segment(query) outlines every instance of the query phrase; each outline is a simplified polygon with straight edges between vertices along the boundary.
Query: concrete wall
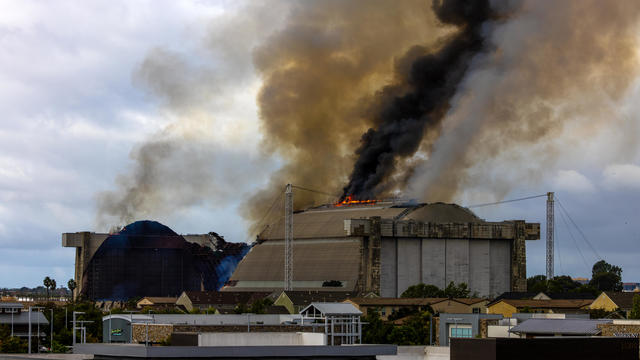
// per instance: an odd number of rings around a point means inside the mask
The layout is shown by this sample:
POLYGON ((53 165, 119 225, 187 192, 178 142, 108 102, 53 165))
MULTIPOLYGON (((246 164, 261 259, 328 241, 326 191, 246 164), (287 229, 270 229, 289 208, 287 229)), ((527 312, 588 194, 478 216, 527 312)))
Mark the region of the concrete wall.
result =
POLYGON ((307 333, 303 332, 287 333, 245 333, 202 333, 198 335, 198 346, 256 346, 279 345, 326 345, 326 338, 324 333, 307 333))
POLYGON ((397 355, 382 355, 376 356, 376 359, 381 360, 446 360, 450 359, 450 348, 442 346, 398 346, 397 351, 397 355))
POLYGON ((482 239, 430 239, 408 238, 383 238, 381 249, 381 297, 398 297, 410 286, 420 283, 431 284, 443 288, 450 282, 461 283, 467 283, 472 292, 476 292, 481 296, 496 296, 511 289, 511 241, 494 239, 490 240, 482 239))

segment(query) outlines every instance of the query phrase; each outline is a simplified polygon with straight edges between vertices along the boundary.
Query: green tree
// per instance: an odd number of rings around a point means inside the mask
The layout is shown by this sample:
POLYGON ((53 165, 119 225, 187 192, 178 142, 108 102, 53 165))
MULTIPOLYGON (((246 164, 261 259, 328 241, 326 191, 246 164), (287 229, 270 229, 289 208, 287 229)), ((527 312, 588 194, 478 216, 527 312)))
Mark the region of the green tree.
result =
POLYGON ((444 296, 451 298, 469 298, 471 294, 470 290, 468 289, 468 285, 465 283, 460 283, 457 285, 452 281, 447 286, 444 290, 444 296))
POLYGON ((603 260, 594 263, 592 270, 592 278, 589 284, 600 291, 622 291, 622 280, 621 278, 622 270, 619 266, 612 265, 603 260))
POLYGON ((55 279, 51 279, 50 282, 51 295, 54 295, 54 292, 57 287, 57 283, 55 279))
POLYGON ((386 344, 390 343, 388 337, 394 327, 391 323, 387 323, 382 321, 378 312, 371 309, 363 319, 364 322, 362 336, 363 343, 368 344, 386 344))
POLYGON ((49 298, 49 289, 51 285, 51 278, 47 276, 46 276, 43 281, 43 284, 46 289, 47 297, 48 300, 49 298))
POLYGON ((444 292, 436 286, 428 284, 421 283, 419 284, 413 285, 407 288, 401 295, 401 297, 406 298, 425 298, 444 297, 444 292))
POLYGON ((21 339, 17 337, 10 337, 1 342, 0 349, 0 353, 26 353, 28 346, 27 341, 21 339))
POLYGON ((629 318, 632 319, 640 319, 640 295, 636 294, 633 298, 633 302, 631 312, 630 310, 629 318))
POLYGON ((536 275, 527 279, 527 291, 532 292, 538 293, 541 292, 547 292, 547 286, 548 288, 547 280, 545 275, 536 275))
POLYGON ((67 284, 68 287, 71 292, 72 297, 72 301, 74 301, 74 290, 76 289, 77 285, 74 279, 70 279, 67 284))

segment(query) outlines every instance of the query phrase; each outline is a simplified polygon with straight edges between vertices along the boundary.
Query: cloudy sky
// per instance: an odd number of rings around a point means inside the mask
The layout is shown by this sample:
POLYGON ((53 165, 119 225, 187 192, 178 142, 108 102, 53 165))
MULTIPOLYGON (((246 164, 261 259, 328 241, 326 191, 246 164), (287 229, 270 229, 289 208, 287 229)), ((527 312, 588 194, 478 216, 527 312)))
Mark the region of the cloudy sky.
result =
MULTIPOLYGON (((279 5, 252 22, 237 13, 242 6, 234 1, 100 1, 82 2, 0 1, 0 73, 0 280, 0 287, 38 286, 47 275, 64 284, 73 276, 74 248, 61 248, 61 232, 104 231, 104 219, 99 216, 99 207, 115 205, 101 202, 105 195, 117 192, 128 183, 149 143, 171 150, 168 161, 178 174, 199 167, 198 176, 218 185, 214 187, 189 178, 172 179, 200 192, 202 199, 192 199, 190 191, 172 193, 176 207, 150 209, 150 214, 179 233, 198 233, 216 231, 232 241, 248 241, 247 225, 240 213, 241 202, 254 191, 266 185, 271 174, 282 166, 282 159, 261 149, 262 136, 256 99, 262 81, 253 68, 252 48, 282 24, 287 8, 279 5), (203 147, 176 146, 176 138, 207 144, 203 147)), ((571 128, 562 129, 569 135, 555 139, 560 150, 551 166, 538 168, 532 180, 513 185, 507 194, 500 194, 498 200, 524 197, 554 191, 571 220, 556 206, 556 274, 589 277, 591 265, 600 258, 623 267, 623 281, 640 281, 640 264, 637 260, 640 248, 640 150, 635 142, 620 144, 626 133, 638 131, 640 90, 636 79, 619 104, 625 119, 612 122, 584 141, 576 140, 571 128)), ((518 219, 542 223, 543 239, 545 232, 545 198, 474 209, 480 217, 495 221, 518 219)), ((545 273, 544 240, 528 242, 528 275, 545 273)), ((496 199, 496 195, 476 186, 456 196, 462 206, 496 199)), ((533 151, 527 161, 545 163, 533 151)), ((498 173, 510 173, 504 167, 498 173)))

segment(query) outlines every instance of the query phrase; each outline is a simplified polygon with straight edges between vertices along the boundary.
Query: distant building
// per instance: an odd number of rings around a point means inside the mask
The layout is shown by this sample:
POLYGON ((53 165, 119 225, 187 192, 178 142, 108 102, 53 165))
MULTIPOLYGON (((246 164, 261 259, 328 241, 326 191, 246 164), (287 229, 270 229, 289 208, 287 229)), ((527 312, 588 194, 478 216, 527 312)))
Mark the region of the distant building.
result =
POLYGON ((388 320, 389 316, 403 309, 406 309, 412 311, 421 311, 426 309, 433 304, 446 300, 445 298, 350 298, 344 301, 354 305, 366 316, 372 311, 377 311, 382 320, 388 320))
POLYGON ((271 292, 238 292, 198 291, 183 291, 176 301, 176 305, 183 307, 186 311, 190 312, 196 309, 203 311, 210 309, 214 309, 221 313, 231 313, 238 305, 243 304, 248 306, 258 300, 262 300, 271 295, 271 292))
POLYGON ((340 291, 323 291, 301 290, 295 290, 291 291, 274 291, 270 297, 274 301, 274 305, 278 305, 286 307, 290 314, 297 314, 304 308, 314 302, 342 302, 352 296, 355 296, 355 293, 340 291))
POLYGON ((581 299, 565 300, 561 299, 555 300, 527 300, 505 299, 493 302, 487 305, 487 310, 489 314, 500 314, 506 317, 511 317, 515 313, 527 312, 538 313, 584 313, 588 312, 590 306, 594 300, 586 299, 581 299))
POLYGON ((632 282, 625 282, 624 284, 623 282, 623 287, 622 291, 625 292, 640 292, 640 283, 632 282))
POLYGON ((30 317, 28 309, 25 309, 22 304, 14 302, 0 302, 0 325, 5 326, 8 332, 13 336, 24 338, 27 338, 29 334, 29 320, 32 326, 31 333, 32 336, 39 336, 43 339, 46 335, 45 330, 48 329, 49 322, 43 314, 39 311, 32 311, 30 317), (38 327, 40 328, 40 332, 38 334, 38 327))
POLYGON ((640 296, 639 294, 631 292, 602 292, 593 302, 590 306, 590 309, 600 309, 608 312, 617 311, 624 317, 628 317, 628 313, 631 311, 633 304, 633 299, 636 295, 640 296))
POLYGON ((533 318, 525 321, 509 330, 511 332, 527 338, 558 336, 595 336, 600 334, 602 330, 598 325, 610 323, 613 321, 611 320, 572 319, 539 319, 533 318))
POLYGON ((136 303, 136 308, 140 309, 144 307, 149 307, 158 310, 162 310, 175 308, 176 306, 177 297, 145 297, 136 303))
POLYGON ((590 280, 590 279, 582 277, 576 277, 571 279, 573 280, 573 281, 581 284, 582 285, 588 285, 590 280))
POLYGON ((488 330, 488 326, 496 324, 503 318, 500 314, 466 314, 444 313, 440 313, 439 317, 433 319, 436 324, 437 332, 435 343, 440 346, 449 346, 449 342, 450 338, 460 338, 487 337, 488 330))

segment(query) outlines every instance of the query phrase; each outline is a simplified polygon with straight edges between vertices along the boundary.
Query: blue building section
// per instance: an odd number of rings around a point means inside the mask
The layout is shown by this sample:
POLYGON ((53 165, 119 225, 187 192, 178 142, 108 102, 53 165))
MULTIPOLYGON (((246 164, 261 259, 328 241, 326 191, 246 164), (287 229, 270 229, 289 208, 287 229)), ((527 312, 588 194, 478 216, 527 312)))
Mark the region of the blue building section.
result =
POLYGON ((237 265, 250 249, 250 245, 243 243, 229 243, 215 233, 210 233, 212 247, 204 246, 186 241, 183 237, 164 225, 154 221, 138 221, 126 226, 119 232, 111 235, 103 242, 90 261, 84 272, 83 296, 93 300, 126 300, 137 297, 152 296, 178 296, 182 291, 219 290, 227 281, 237 265))

